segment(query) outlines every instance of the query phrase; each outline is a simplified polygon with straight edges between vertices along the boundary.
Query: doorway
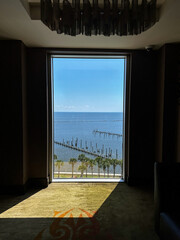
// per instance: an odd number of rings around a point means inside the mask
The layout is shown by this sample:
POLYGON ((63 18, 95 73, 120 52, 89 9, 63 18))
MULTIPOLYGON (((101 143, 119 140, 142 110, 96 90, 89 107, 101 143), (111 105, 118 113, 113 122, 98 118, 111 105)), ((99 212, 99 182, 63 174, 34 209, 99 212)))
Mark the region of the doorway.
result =
POLYGON ((53 142, 52 146, 53 150, 52 159, 52 182, 70 181, 85 182, 118 182, 124 180, 125 168, 125 108, 126 74, 126 67, 127 61, 126 56, 83 56, 75 55, 67 56, 61 55, 51 56, 52 88, 52 120, 53 142))

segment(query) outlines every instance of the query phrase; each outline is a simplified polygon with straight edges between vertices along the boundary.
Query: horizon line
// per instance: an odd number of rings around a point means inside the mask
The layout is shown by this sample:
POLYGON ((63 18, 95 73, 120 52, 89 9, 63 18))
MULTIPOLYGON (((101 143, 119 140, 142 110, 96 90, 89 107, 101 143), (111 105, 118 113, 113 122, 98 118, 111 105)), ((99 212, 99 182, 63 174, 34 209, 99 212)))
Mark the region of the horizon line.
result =
POLYGON ((59 111, 53 111, 57 113, 59 112, 62 113, 123 113, 123 111, 121 112, 96 112, 98 111, 94 112, 90 112, 92 111, 88 112, 82 111, 84 112, 80 111, 74 111, 76 112, 71 111, 73 112, 59 111))

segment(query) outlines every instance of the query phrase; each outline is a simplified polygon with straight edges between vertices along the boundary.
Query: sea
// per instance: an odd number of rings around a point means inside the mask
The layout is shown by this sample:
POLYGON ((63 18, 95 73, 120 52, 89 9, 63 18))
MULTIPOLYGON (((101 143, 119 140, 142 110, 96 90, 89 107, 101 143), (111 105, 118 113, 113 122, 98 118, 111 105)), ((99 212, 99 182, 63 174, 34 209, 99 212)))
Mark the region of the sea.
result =
MULTIPOLYGON (((54 112, 54 141, 62 143, 66 146, 64 146, 54 143, 54 153, 57 157, 65 162, 68 162, 70 158, 78 158, 79 155, 83 153, 89 158, 93 159, 97 157, 92 154, 90 154, 67 147, 67 145, 76 147, 89 152, 104 156, 113 158, 122 159, 123 137, 123 112, 54 112)), ((120 166, 116 166, 116 173, 120 173, 120 166)), ((112 173, 112 166, 110 169, 110 173, 112 173)), ((66 172, 66 169, 62 170, 66 172)))

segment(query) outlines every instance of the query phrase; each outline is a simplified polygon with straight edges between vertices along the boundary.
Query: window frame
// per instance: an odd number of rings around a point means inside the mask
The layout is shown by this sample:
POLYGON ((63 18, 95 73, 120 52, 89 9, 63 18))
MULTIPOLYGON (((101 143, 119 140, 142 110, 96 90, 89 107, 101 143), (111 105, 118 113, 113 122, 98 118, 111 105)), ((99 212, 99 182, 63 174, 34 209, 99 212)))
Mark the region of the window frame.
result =
POLYGON ((127 182, 127 178, 129 171, 129 139, 130 133, 129 129, 130 125, 130 98, 131 76, 131 53, 125 51, 103 50, 102 51, 98 50, 52 50, 47 52, 47 109, 48 127, 47 125, 48 131, 48 170, 49 182, 127 182), (124 131, 123 140, 123 150, 122 155, 124 160, 123 165, 123 175, 124 179, 122 180, 116 179, 118 180, 112 179, 59 179, 57 180, 53 179, 53 162, 54 146, 53 141, 54 137, 53 135, 54 131, 53 126, 53 120, 54 122, 53 115, 54 111, 53 107, 54 103, 54 90, 52 60, 53 57, 57 57, 68 58, 72 57, 77 58, 109 58, 124 58, 126 62, 124 72, 124 97, 123 104, 124 102, 123 110, 124 114, 123 115, 124 119, 123 124, 123 133, 124 131))

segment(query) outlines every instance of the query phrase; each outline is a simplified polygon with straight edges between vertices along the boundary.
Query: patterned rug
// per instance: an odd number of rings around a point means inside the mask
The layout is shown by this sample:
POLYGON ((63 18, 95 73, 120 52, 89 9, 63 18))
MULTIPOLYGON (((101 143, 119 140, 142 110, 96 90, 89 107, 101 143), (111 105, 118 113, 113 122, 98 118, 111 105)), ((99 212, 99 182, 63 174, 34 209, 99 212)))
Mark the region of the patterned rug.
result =
POLYGON ((39 191, 35 191, 22 196, 0 196, 0 239, 4 240, 13 239, 22 240, 20 239, 39 240, 49 239, 68 240, 131 240, 157 240, 158 238, 154 232, 153 219, 153 194, 151 190, 128 187, 124 182, 119 184, 111 183, 53 183, 47 188, 39 191))

